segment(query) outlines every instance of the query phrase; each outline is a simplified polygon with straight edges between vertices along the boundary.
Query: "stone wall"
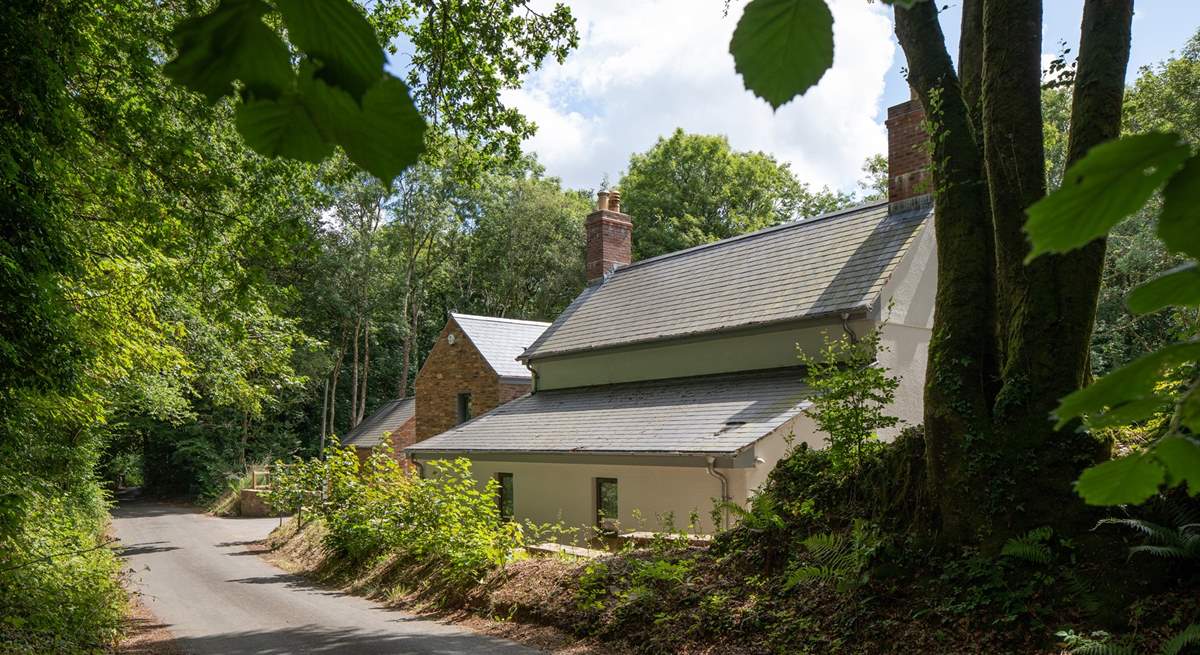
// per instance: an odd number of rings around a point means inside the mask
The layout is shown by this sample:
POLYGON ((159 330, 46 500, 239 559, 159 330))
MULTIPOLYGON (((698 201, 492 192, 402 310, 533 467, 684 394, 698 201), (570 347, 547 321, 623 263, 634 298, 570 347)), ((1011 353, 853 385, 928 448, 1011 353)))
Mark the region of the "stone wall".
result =
POLYGON ((440 434, 458 424, 458 397, 460 393, 471 393, 470 413, 473 418, 501 404, 501 385, 496 374, 452 318, 443 329, 418 374, 415 383, 416 404, 415 419, 415 442, 440 434), (453 345, 448 339, 453 334, 453 345))

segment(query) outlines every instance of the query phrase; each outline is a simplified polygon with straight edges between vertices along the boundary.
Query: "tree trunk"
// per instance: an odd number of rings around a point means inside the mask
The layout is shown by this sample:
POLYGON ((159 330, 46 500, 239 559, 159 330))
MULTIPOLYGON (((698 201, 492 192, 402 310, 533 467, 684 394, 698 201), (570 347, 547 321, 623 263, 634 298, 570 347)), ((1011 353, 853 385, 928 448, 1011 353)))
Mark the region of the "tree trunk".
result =
POLYGON ((994 260, 992 227, 980 147, 944 42, 933 2, 922 2, 910 10, 896 9, 896 33, 909 61, 909 81, 923 103, 931 132, 933 192, 936 210, 934 225, 939 269, 934 319, 926 375, 924 417, 929 478, 946 533, 962 539, 972 532, 972 494, 968 494, 972 472, 967 465, 967 443, 990 438, 990 404, 997 377, 994 316, 994 260))
MULTIPOLYGON (((1084 384, 1088 371, 1087 358, 1103 259, 1103 242, 1064 256, 1042 257, 1026 266, 1025 210, 1046 194, 1040 98, 1041 3, 1037 0, 965 1, 960 56, 961 84, 952 69, 932 1, 896 11, 896 33, 908 59, 910 84, 916 89, 930 119, 939 267, 937 297, 926 384, 925 415, 929 477, 947 539, 992 541, 1040 524, 1060 526, 1083 513, 1061 511, 1078 502, 1070 486, 1082 468, 1104 454, 1095 440, 1074 430, 1055 431, 1048 417, 1060 398, 1084 384)), ((1117 133, 1129 45, 1130 0, 1089 0, 1085 7, 1069 149, 1072 161, 1117 133)))
POLYGON ((367 402, 367 396, 369 372, 370 354, 370 346, 369 342, 370 334, 370 319, 369 317, 364 321, 363 342, 364 349, 361 385, 361 395, 358 413, 355 423, 357 424, 361 423, 365 416, 365 410, 367 402))
POLYGON ((337 435, 336 424, 336 410, 337 398, 336 394, 338 379, 339 379, 345 352, 345 329, 343 325, 342 338, 342 342, 338 348, 336 361, 331 373, 332 377, 332 383, 330 388, 329 419, 329 430, 331 435, 337 435))
POLYGON ((351 387, 350 430, 357 426, 358 408, 358 390, 359 368, 359 336, 361 328, 361 317, 356 317, 352 343, 352 382, 351 387))

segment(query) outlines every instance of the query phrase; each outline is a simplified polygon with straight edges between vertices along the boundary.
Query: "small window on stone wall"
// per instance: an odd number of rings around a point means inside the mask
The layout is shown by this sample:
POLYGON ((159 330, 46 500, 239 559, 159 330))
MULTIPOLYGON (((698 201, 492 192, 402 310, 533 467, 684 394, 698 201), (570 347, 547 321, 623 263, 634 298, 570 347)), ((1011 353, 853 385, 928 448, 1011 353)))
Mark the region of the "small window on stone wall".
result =
POLYGON ((471 393, 460 393, 457 397, 457 411, 458 423, 466 422, 472 418, 470 405, 471 397, 471 393))

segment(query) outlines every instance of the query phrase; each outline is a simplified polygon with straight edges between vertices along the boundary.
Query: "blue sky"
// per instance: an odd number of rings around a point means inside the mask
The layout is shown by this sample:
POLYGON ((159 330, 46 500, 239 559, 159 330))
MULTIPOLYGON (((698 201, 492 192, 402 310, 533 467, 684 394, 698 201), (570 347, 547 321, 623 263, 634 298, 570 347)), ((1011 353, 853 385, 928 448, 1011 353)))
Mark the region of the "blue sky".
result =
MULTIPOLYGON (((835 63, 818 86, 776 112, 744 89, 728 52, 728 41, 745 0, 734 0, 725 16, 723 0, 564 0, 575 13, 581 37, 580 47, 561 65, 552 62, 528 76, 522 88, 504 92, 503 101, 520 109, 539 125, 539 133, 524 145, 536 153, 549 172, 575 188, 596 188, 603 180, 618 181, 632 153, 643 152, 678 126, 689 132, 726 135, 734 149, 764 151, 789 164, 799 177, 813 186, 854 190, 863 160, 887 147, 882 121, 887 107, 907 99, 910 94, 900 73, 904 59, 892 33, 890 7, 866 0, 827 0, 835 17, 835 63)), ((1180 48, 1200 25, 1200 0, 1137 0, 1129 81, 1140 66, 1158 62, 1180 48)), ((1045 0, 1042 58, 1046 61, 1059 51, 1060 39, 1076 51, 1083 0, 1045 0)), ((941 18, 953 55, 958 37, 959 2, 950 1, 941 18)), ((394 66, 404 61, 403 52, 392 59, 394 66)), ((552 4, 553 0, 534 0, 533 4, 552 4)))

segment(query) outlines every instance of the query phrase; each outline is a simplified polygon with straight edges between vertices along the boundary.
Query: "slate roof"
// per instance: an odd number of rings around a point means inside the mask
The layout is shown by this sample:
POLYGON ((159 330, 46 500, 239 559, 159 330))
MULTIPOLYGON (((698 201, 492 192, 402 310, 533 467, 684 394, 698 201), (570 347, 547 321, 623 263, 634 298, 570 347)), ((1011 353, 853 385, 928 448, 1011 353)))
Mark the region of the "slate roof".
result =
POLYGON ((392 433, 413 417, 415 408, 415 398, 409 397, 387 402, 342 438, 342 444, 365 448, 372 448, 381 443, 385 435, 392 433))
POLYGON ((771 432, 802 409, 809 394, 800 368, 746 373, 540 391, 514 400, 459 426, 405 449, 412 454, 435 452, 642 454, 703 454, 722 455, 735 454, 771 432))
POLYGON ((929 205, 889 215, 886 200, 791 223, 638 262, 618 269, 601 283, 588 286, 522 356, 526 360, 553 355, 865 310, 875 304, 886 281, 933 210, 929 205))
POLYGON ((452 317, 490 365, 500 377, 531 379, 531 371, 517 360, 521 353, 535 341, 550 324, 549 323, 452 313, 452 317))

